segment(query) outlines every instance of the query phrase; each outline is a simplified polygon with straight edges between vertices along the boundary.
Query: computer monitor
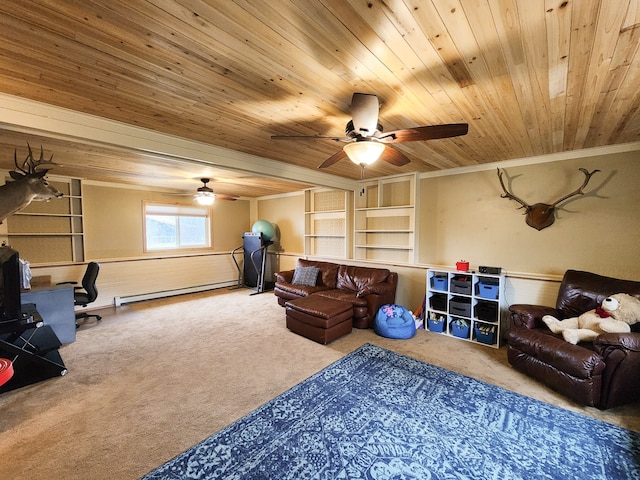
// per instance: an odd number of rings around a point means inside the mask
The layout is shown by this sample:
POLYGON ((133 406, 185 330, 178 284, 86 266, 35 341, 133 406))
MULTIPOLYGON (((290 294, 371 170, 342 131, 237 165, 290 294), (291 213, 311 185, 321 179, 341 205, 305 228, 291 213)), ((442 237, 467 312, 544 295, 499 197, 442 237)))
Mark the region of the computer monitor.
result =
POLYGON ((21 278, 19 253, 8 246, 2 246, 0 249, 0 318, 6 320, 19 319, 21 316, 21 290, 20 292, 21 278))

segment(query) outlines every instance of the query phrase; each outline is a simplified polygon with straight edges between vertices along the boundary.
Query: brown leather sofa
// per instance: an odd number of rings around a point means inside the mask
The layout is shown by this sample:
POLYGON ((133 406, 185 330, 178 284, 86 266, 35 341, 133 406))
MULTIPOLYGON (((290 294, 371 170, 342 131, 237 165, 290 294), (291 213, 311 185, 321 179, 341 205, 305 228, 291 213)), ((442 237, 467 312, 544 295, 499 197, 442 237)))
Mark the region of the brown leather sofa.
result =
POLYGON ((640 323, 632 326, 632 333, 602 333, 591 343, 570 344, 559 335, 554 335, 541 320, 544 315, 552 315, 559 319, 575 317, 600 305, 603 299, 615 293, 627 293, 640 298, 640 282, 616 279, 582 271, 568 270, 563 277, 559 290, 555 308, 535 305, 515 304, 509 307, 512 323, 508 336, 508 361, 513 367, 538 380, 581 405, 594 406, 600 409, 607 409, 640 400, 640 323))
POLYGON ((316 285, 301 285, 292 283, 295 270, 291 270, 275 273, 276 281, 274 291, 280 305, 284 307, 287 301, 313 295, 349 302, 353 304, 353 328, 372 328, 376 313, 382 305, 394 303, 398 277, 397 273, 381 268, 374 268, 343 265, 327 262, 298 259, 296 267, 315 267, 319 269, 316 285))

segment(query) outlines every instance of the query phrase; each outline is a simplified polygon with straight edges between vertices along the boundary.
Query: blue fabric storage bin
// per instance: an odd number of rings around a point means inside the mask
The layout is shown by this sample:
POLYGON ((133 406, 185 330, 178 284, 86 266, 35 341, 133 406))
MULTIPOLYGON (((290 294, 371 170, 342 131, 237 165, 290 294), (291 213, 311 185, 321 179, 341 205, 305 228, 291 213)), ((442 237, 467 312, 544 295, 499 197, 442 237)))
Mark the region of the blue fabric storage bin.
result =
POLYGON ((446 275, 434 275, 431 279, 431 285, 434 290, 438 290, 445 291, 447 290, 447 281, 448 279, 446 275))
POLYGON ((495 300, 498 298, 499 288, 499 284, 497 281, 489 280, 482 280, 478 282, 477 289, 477 293, 479 297, 486 299, 495 300))
POLYGON ((496 327, 489 325, 480 327, 476 325, 474 331, 475 329, 475 337, 478 342, 486 344, 491 345, 496 343, 496 327))
POLYGON ((444 332, 444 323, 445 325, 444 317, 438 317, 435 319, 428 318, 427 320, 427 324, 429 331, 440 333, 444 332))
POLYGON ((459 338, 463 338, 465 339, 469 338, 470 328, 469 326, 459 325, 455 323, 452 321, 450 324, 450 332, 455 336, 459 338))

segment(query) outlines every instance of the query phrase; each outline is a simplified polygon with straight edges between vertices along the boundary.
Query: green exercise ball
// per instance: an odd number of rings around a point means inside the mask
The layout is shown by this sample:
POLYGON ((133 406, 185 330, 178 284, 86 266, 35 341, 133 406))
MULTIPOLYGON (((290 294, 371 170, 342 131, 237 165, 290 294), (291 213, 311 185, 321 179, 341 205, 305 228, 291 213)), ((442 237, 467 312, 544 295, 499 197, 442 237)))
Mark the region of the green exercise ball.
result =
POLYGON ((275 226, 270 222, 266 220, 258 220, 253 224, 252 229, 252 233, 262 233, 263 239, 266 241, 270 241, 274 239, 276 234, 275 226))

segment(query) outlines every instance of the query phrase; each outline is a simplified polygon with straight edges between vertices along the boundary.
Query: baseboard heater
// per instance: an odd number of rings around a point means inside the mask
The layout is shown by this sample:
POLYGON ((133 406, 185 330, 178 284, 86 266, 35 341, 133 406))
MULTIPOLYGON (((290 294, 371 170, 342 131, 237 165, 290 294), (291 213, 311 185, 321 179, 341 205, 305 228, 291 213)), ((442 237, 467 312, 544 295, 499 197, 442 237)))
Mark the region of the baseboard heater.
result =
POLYGON ((167 297, 199 292, 232 286, 236 286, 237 282, 235 281, 228 281, 230 282, 225 282, 175 289, 152 292, 128 296, 114 297, 114 306, 120 306, 124 304, 167 297))

